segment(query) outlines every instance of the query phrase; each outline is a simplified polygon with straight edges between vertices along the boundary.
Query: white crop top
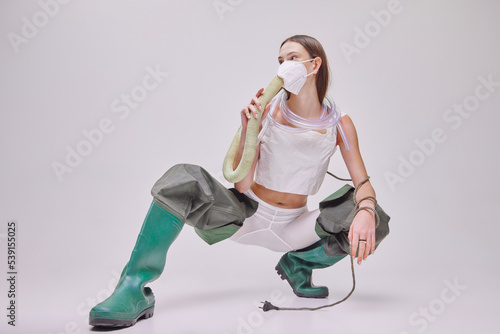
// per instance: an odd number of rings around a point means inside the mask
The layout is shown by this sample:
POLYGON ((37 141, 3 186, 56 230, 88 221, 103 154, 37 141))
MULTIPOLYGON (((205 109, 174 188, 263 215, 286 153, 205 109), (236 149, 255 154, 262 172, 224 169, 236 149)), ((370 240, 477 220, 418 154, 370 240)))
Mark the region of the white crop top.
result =
POLYGON ((336 149, 337 127, 331 127, 327 129, 325 134, 315 131, 290 127, 277 122, 273 117, 277 103, 273 103, 270 111, 263 124, 263 128, 259 136, 261 144, 260 155, 256 169, 255 181, 266 188, 281 192, 305 195, 313 195, 318 192, 326 174, 330 160, 336 149))

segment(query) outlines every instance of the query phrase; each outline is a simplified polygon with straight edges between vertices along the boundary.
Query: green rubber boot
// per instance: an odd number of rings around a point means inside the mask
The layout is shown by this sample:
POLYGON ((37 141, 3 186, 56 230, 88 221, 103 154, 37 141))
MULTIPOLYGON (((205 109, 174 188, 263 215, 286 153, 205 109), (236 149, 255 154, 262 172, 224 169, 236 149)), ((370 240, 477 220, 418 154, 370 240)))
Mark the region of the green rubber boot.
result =
POLYGON ((314 286, 311 280, 312 270, 324 268, 331 266, 346 256, 346 255, 334 257, 330 257, 326 255, 323 248, 324 240, 320 241, 302 250, 287 253, 282 256, 275 269, 283 280, 287 280, 296 295, 300 297, 313 298, 324 298, 328 296, 329 292, 327 287, 323 286, 314 286))
POLYGON ((90 326, 109 327, 121 327, 132 326, 141 318, 149 318, 153 316, 155 299, 152 290, 144 285, 158 278, 164 269, 167 250, 179 234, 183 226, 183 222, 178 218, 167 211, 158 204, 153 202, 146 217, 129 261, 123 270, 117 286, 111 296, 90 310, 89 321, 90 326))

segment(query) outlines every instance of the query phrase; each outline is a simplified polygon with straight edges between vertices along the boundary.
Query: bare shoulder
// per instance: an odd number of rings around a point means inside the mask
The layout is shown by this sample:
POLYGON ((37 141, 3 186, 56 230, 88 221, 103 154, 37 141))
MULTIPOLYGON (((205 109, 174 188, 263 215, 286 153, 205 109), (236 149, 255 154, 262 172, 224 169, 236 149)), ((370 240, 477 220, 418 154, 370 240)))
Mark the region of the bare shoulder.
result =
MULTIPOLYGON (((349 115, 343 115, 340 120, 340 124, 345 133, 346 136, 350 143, 357 143, 357 134, 356 129, 352 120, 349 115)), ((337 143, 341 144, 342 143, 343 145, 343 141, 341 136, 340 131, 337 131, 337 143)))
POLYGON ((348 128, 355 128, 354 125, 354 123, 349 115, 346 114, 341 117, 340 122, 342 126, 346 131, 347 129, 348 128))

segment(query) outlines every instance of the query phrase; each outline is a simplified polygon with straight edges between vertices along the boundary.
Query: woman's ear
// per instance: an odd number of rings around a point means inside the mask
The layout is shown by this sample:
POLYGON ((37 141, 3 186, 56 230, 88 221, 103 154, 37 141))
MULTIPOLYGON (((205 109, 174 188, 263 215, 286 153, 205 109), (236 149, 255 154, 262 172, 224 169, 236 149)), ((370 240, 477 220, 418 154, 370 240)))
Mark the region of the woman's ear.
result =
POLYGON ((313 71, 315 71, 317 73, 320 68, 322 64, 322 59, 319 57, 315 57, 313 61, 313 71))

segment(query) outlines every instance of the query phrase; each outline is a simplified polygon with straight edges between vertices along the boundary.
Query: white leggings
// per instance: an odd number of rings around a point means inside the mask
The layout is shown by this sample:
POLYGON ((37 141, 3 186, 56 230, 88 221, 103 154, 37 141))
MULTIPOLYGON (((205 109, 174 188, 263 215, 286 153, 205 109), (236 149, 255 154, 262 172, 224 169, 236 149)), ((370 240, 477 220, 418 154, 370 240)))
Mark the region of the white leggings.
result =
POLYGON ((277 252, 286 252, 304 248, 320 240, 319 236, 315 232, 315 228, 316 220, 319 215, 319 209, 308 211, 306 206, 295 209, 286 209, 273 206, 265 202, 258 197, 250 189, 244 194, 260 203, 255 214, 245 220, 242 226, 230 239, 239 243, 264 247, 277 252))

